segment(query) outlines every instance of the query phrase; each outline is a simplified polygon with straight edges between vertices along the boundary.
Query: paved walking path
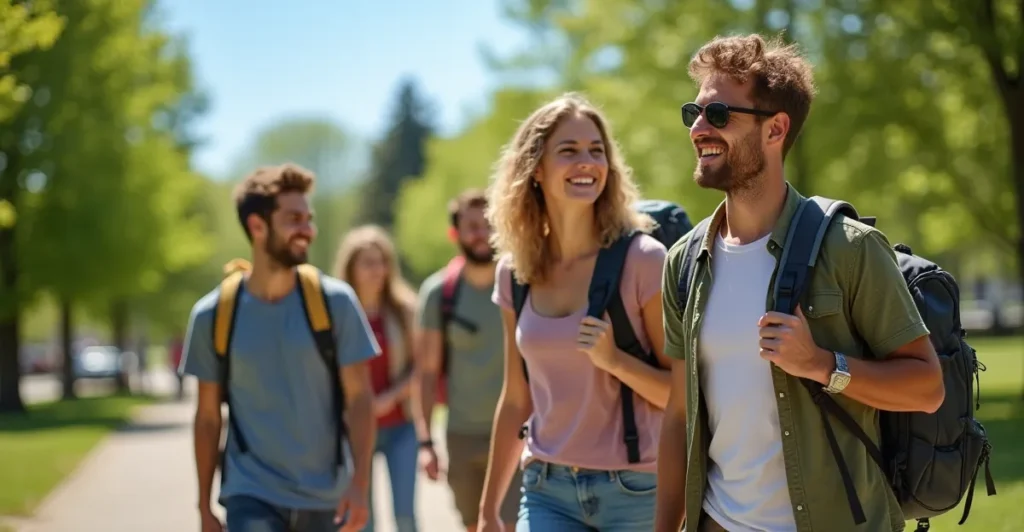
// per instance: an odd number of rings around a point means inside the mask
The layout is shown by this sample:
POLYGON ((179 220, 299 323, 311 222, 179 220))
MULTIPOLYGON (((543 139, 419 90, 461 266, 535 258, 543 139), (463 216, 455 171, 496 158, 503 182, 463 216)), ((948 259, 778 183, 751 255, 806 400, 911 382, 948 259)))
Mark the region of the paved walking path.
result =
MULTIPOLYGON (((131 426, 113 434, 99 445, 65 481, 41 505, 33 518, 14 524, 16 532, 198 532, 197 503, 191 433, 191 421, 194 404, 189 398, 180 403, 171 401, 141 408, 131 426)), ((462 529, 445 482, 433 483, 420 474, 417 487, 417 508, 421 532, 453 532, 462 529)), ((379 510, 377 532, 394 532, 393 520, 388 518, 391 512, 390 489, 383 458, 378 457, 375 469, 375 504, 379 510)), ((434 440, 444 443, 440 433, 434 440)))

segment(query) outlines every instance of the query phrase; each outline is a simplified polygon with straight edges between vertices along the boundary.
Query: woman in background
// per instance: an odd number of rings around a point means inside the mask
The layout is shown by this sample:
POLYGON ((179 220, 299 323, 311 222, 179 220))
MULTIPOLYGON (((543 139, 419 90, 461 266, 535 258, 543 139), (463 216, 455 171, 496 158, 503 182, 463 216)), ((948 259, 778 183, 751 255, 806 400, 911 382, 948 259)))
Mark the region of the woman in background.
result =
MULTIPOLYGON (((409 402, 409 389, 413 359, 412 328, 416 294, 401 275, 394 244, 384 229, 375 225, 364 225, 351 230, 343 238, 338 251, 334 276, 352 285, 381 349, 381 355, 370 360, 371 379, 375 396, 374 405, 378 428, 375 451, 385 456, 391 481, 394 512, 397 532, 413 532, 417 530, 414 507, 418 448, 409 402)), ((370 519, 364 531, 372 532, 375 525, 372 484, 370 494, 370 519)))

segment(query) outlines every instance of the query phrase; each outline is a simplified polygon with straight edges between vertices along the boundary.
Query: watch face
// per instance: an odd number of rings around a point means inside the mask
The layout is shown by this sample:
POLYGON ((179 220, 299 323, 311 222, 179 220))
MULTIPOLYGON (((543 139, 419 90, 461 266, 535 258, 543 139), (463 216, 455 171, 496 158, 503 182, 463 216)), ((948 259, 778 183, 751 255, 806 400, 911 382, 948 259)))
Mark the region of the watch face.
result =
POLYGON ((850 381, 850 376, 847 374, 838 373, 834 373, 831 380, 830 387, 840 390, 844 389, 850 381))

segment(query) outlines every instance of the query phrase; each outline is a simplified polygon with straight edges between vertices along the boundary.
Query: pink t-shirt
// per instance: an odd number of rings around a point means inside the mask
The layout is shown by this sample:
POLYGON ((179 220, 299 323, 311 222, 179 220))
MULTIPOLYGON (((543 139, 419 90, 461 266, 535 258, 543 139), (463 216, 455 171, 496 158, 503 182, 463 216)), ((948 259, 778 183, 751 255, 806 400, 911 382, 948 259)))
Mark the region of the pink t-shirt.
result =
MULTIPOLYGON (((597 369, 576 346, 579 324, 586 314, 586 307, 560 319, 545 317, 533 312, 531 299, 528 295, 516 331, 517 344, 529 370, 529 384, 534 410, 529 422, 529 436, 523 456, 523 464, 536 459, 567 466, 603 470, 628 470, 655 473, 657 448, 663 412, 634 392, 634 407, 642 461, 632 465, 627 460, 620 400, 620 382, 607 372, 597 369)), ((622 300, 637 338, 645 349, 651 349, 641 311, 644 304, 654 297, 660 297, 662 273, 666 250, 662 244, 647 234, 633 240, 627 256, 620 286, 622 300)), ((498 263, 493 301, 502 307, 512 309, 511 272, 506 257, 498 263)))

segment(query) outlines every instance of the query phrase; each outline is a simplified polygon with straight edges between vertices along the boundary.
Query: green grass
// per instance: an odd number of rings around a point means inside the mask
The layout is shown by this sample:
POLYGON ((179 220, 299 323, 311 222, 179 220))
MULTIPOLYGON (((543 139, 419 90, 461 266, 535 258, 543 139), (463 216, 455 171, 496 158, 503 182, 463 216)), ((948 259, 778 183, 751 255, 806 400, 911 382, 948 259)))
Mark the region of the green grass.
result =
POLYGON ((29 516, 44 497, 68 474, 74 470, 82 459, 101 438, 124 423, 135 406, 151 401, 144 397, 110 396, 40 404, 28 406, 27 415, 7 414, 0 416, 0 515, 29 516))
MULTIPOLYGON (((997 491, 997 496, 987 497, 983 474, 979 475, 969 517, 963 526, 957 525, 963 510, 963 504, 945 515, 932 520, 932 530, 970 532, 1018 532, 1024 522, 1024 401, 1021 394, 1024 389, 1024 338, 981 338, 968 340, 977 351, 979 359, 988 369, 980 374, 981 406, 976 412, 976 417, 984 424, 993 447, 991 468, 997 491)), ((914 531, 914 526, 908 526, 908 531, 914 531)))

